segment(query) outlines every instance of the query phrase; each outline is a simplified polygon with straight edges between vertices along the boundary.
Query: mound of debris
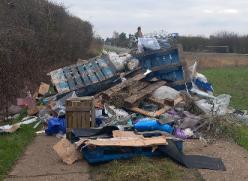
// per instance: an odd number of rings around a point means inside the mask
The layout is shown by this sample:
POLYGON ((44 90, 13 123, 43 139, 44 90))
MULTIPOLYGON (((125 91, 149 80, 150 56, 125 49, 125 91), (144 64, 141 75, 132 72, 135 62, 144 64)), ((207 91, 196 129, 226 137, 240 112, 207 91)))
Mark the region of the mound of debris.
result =
MULTIPOLYGON (((0 127, 1 132, 11 133, 20 128, 20 124, 30 124, 37 121, 36 127, 42 123, 45 127, 44 132, 48 135, 54 135, 64 138, 53 148, 65 163, 71 164, 80 158, 79 153, 91 164, 101 163, 117 159, 127 159, 138 155, 149 156, 167 156, 179 163, 189 168, 204 168, 216 170, 225 170, 225 167, 220 159, 194 155, 184 155, 183 150, 183 140, 193 138, 199 138, 200 130, 209 123, 209 118, 236 112, 229 108, 230 96, 225 94, 214 97, 213 88, 205 76, 197 72, 197 62, 189 67, 183 57, 182 47, 178 45, 162 47, 153 39, 153 45, 146 46, 148 39, 140 39, 138 45, 143 47, 131 54, 127 53, 118 54, 114 52, 105 52, 100 56, 84 61, 80 61, 76 64, 58 69, 49 73, 54 90, 53 92, 50 85, 43 83, 33 96, 29 93, 26 98, 17 99, 18 106, 27 107, 29 116, 35 116, 16 125, 8 125, 0 127)), ((239 113, 234 113, 242 117, 246 116, 239 113)))

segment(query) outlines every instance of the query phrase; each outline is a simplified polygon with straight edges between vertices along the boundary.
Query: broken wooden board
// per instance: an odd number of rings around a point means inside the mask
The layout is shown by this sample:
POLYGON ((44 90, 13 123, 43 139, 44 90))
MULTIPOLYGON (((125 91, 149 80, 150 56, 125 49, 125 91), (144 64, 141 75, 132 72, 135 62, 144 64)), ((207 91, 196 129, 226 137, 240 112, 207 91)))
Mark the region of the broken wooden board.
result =
POLYGON ((90 140, 85 141, 86 146, 87 145, 98 146, 110 146, 127 147, 148 147, 160 145, 167 145, 166 137, 162 136, 147 138, 142 137, 139 135, 135 136, 137 137, 118 137, 106 139, 102 139, 90 140))
POLYGON ((79 151, 77 151, 76 146, 77 145, 70 144, 72 143, 65 138, 64 138, 61 140, 55 145, 53 147, 54 150, 63 161, 64 162, 67 164, 71 165, 72 164, 76 161, 80 159, 81 159, 81 155, 79 151))
POLYGON ((50 85, 43 82, 41 82, 38 92, 39 95, 46 95, 44 94, 48 93, 50 86, 50 85))
POLYGON ((146 77, 143 73, 139 73, 141 74, 138 74, 135 76, 127 80, 126 81, 116 85, 108 89, 102 93, 103 97, 107 99, 108 98, 109 98, 114 94, 120 91, 126 87, 131 84, 135 81, 137 81, 141 80, 146 77))
POLYGON ((183 101, 183 100, 182 96, 178 96, 177 98, 173 100, 171 99, 166 99, 165 98, 164 103, 171 106, 174 106, 182 101, 183 101))
POLYGON ((169 110, 171 107, 169 106, 164 106, 164 107, 154 112, 150 112, 142 109, 138 107, 136 107, 126 108, 129 109, 131 111, 144 115, 150 117, 157 117, 169 110))
POLYGON ((161 81, 151 84, 145 88, 141 90, 135 94, 129 97, 124 100, 126 105, 126 107, 133 107, 136 102, 145 98, 147 95, 152 93, 153 91, 162 86, 167 82, 164 81, 161 81))
POLYGON ((141 135, 137 135, 132 131, 127 131, 116 130, 112 131, 112 133, 114 138, 117 137, 138 137, 141 135))

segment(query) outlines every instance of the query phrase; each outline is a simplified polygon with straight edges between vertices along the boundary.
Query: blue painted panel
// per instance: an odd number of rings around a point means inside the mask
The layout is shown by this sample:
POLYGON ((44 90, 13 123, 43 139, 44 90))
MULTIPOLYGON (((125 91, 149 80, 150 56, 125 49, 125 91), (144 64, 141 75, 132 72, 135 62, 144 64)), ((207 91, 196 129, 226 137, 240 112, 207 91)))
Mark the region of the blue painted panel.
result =
POLYGON ((106 76, 105 77, 109 78, 115 75, 114 74, 114 73, 110 66, 106 63, 104 59, 99 59, 97 60, 98 64, 101 68, 102 73, 106 76))

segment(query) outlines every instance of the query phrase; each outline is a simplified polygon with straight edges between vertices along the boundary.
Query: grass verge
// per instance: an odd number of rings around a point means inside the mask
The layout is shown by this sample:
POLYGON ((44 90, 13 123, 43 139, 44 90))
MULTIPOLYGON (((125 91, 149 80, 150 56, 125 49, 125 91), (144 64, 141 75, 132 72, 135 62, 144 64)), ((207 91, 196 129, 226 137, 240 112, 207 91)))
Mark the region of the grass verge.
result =
POLYGON ((190 180, 195 181, 202 180, 201 176, 197 170, 187 169, 179 165, 168 159, 164 158, 159 158, 155 157, 153 158, 141 157, 137 157, 130 160, 116 160, 102 165, 94 166, 90 166, 90 172, 92 180, 100 181, 137 181, 135 180, 144 181, 152 181, 157 180, 155 181, 173 180, 171 181, 178 180, 190 180))
MULTIPOLYGON (((22 125, 15 133, 9 134, 0 134, 0 181, 3 180, 6 175, 13 165, 23 152, 24 151, 26 146, 31 142, 35 135, 35 129, 33 129, 33 124, 29 125, 22 125)), ((19 116, 18 120, 22 120, 19 116)), ((15 121, 12 122, 16 122, 16 119, 15 121)))
MULTIPOLYGON (((203 73, 213 85, 215 91, 215 95, 224 94, 229 94, 232 96, 230 105, 237 109, 248 110, 248 67, 234 67, 232 68, 211 69, 203 71, 203 73)), ((215 126, 219 129, 219 134, 232 139, 238 144, 248 150, 248 126, 243 124, 236 124, 239 122, 233 118, 225 117, 220 120, 215 120, 216 124, 215 126)))
POLYGON ((242 67, 236 68, 238 67, 234 67, 232 68, 211 69, 202 72, 208 79, 213 85, 215 95, 224 94, 229 94, 232 96, 231 101, 231 105, 236 108, 248 110, 248 67, 242 67))

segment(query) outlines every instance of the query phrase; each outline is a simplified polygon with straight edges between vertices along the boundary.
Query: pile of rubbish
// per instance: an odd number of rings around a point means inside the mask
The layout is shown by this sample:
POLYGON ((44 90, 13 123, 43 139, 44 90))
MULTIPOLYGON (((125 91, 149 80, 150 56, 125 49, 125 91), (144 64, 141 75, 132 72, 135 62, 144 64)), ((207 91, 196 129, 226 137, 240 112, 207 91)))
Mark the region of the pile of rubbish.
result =
MULTIPOLYGON (((137 156, 166 156, 188 168, 203 168, 217 170, 225 170, 225 166, 220 159, 194 155, 184 155, 183 150, 183 143, 184 139, 199 138, 199 129, 205 125, 208 118, 235 112, 229 105, 231 96, 224 94, 217 97, 213 95, 213 88, 204 75, 197 72, 197 62, 193 65, 188 67, 181 55, 182 51, 180 46, 163 48, 153 39, 144 38, 138 41, 139 52, 118 54, 114 52, 104 52, 101 56, 69 66, 58 69, 49 73, 53 87, 43 82, 33 96, 29 91, 27 98, 17 98, 17 106, 27 107, 29 117, 17 124, 0 127, 1 132, 13 133, 23 124, 30 124, 36 122, 35 127, 41 124, 45 127, 44 131, 47 136, 55 135, 62 138, 53 148, 66 164, 71 164, 83 157, 88 163, 93 164, 119 159, 127 159, 137 156)), ((244 119, 245 115, 238 114, 244 119)))

